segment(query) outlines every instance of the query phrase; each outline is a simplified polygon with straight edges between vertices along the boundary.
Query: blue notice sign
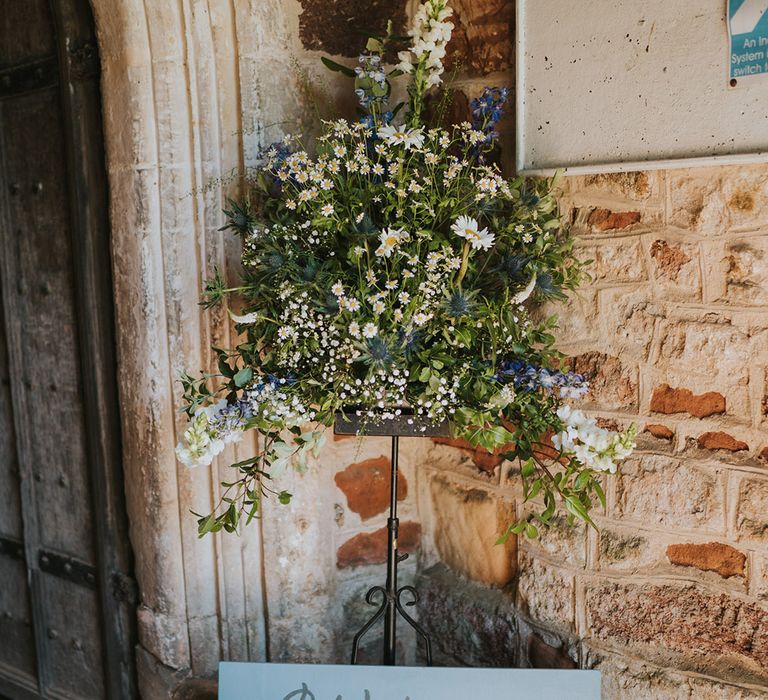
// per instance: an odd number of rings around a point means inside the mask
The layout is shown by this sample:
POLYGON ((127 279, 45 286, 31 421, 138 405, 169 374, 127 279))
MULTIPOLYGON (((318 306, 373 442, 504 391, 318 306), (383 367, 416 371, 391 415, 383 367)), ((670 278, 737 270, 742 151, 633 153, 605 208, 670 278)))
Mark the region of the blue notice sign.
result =
POLYGON ((599 671, 465 668, 350 666, 222 662, 219 668, 219 700, 464 700, 492 698, 503 700, 600 700, 600 675, 599 671))
POLYGON ((768 74, 768 0, 728 0, 729 33, 730 41, 730 74, 731 84, 735 85, 744 78, 768 74))

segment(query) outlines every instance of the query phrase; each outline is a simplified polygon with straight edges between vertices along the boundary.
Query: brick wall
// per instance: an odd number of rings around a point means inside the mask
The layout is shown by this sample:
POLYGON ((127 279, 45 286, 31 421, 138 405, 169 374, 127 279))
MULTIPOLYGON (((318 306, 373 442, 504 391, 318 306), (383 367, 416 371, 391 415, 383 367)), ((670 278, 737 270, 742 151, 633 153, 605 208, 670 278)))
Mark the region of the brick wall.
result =
MULTIPOLYGON (((744 166, 565 177, 561 201, 563 214, 578 235, 578 254, 594 260, 591 280, 561 309, 560 345, 576 369, 592 377, 589 410, 608 426, 640 425, 638 451, 609 483, 607 512, 596 515, 599 529, 554 527, 537 541, 520 540, 501 548, 492 544, 501 524, 523 509, 514 471, 491 456, 450 443, 407 445, 410 500, 415 492, 417 510, 408 513, 418 551, 420 584, 425 593, 420 619, 436 634, 442 663, 598 668, 604 673, 604 698, 756 698, 768 695, 768 375, 768 166, 744 166)), ((459 19, 450 62, 458 72, 454 117, 466 114, 466 101, 487 85, 512 84, 513 2, 453 2, 459 19)), ((370 543, 382 537, 384 502, 372 521, 353 519, 358 531, 337 552, 338 565, 361 571, 361 584, 384 573, 370 567, 370 543)), ((346 468, 335 480, 348 500, 340 499, 340 509, 362 509, 377 491, 388 460, 384 457, 346 468)), ((506 119, 506 137, 513 133, 512 118, 506 119)))

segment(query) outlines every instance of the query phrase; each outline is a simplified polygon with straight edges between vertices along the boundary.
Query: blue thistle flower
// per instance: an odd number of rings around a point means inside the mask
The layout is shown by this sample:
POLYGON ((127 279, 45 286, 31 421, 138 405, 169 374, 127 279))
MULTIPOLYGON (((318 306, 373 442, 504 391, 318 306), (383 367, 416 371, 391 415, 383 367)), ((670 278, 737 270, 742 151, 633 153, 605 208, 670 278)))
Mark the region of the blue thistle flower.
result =
POLYGON ((445 300, 443 304, 443 308, 447 316, 456 319, 467 316, 472 316, 475 308, 474 293, 466 293, 459 289, 448 290, 445 300))
POLYGON ((484 152, 492 149, 499 135, 496 126, 503 116, 503 109, 509 95, 509 89, 502 87, 486 87, 480 97, 471 101, 472 121, 474 128, 485 133, 484 149, 479 146, 473 147, 473 154, 480 162, 484 162, 484 152))

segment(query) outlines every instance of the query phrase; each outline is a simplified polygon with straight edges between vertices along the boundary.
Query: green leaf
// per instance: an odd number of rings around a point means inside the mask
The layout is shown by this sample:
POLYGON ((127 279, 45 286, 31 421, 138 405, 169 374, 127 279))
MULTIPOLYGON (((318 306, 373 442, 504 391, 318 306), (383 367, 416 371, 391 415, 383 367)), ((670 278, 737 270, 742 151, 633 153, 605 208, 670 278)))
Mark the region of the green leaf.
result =
POLYGON ((322 63, 329 69, 335 72, 339 72, 349 77, 355 78, 356 74, 353 69, 338 63, 326 57, 321 57, 322 63))
POLYGON ((246 366, 235 374, 234 379, 235 384, 238 388, 242 388, 248 384, 251 380, 253 376, 253 370, 250 366, 246 366))
POLYGON ((286 491, 281 491, 278 495, 278 499, 281 505, 288 505, 292 498, 292 494, 286 491))

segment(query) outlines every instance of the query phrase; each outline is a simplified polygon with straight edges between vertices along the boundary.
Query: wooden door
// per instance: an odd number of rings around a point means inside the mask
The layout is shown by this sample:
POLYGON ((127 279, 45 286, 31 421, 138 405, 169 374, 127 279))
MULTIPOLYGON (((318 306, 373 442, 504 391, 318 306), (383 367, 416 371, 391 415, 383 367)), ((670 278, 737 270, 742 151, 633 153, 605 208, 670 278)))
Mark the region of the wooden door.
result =
POLYGON ((118 407, 116 391, 107 194, 99 92, 99 62, 88 0, 0 0, 0 343, 0 698, 126 698, 135 696, 133 661, 135 605, 122 485, 118 407))

